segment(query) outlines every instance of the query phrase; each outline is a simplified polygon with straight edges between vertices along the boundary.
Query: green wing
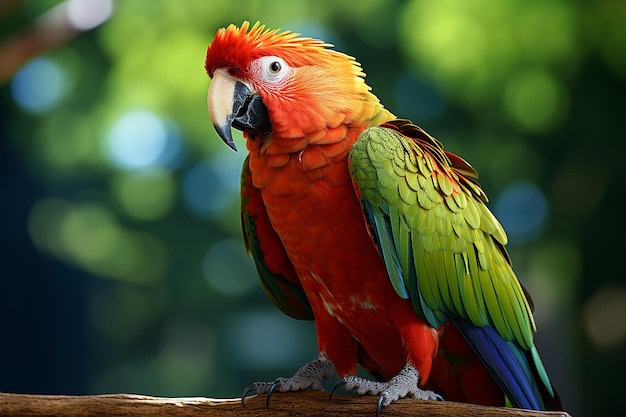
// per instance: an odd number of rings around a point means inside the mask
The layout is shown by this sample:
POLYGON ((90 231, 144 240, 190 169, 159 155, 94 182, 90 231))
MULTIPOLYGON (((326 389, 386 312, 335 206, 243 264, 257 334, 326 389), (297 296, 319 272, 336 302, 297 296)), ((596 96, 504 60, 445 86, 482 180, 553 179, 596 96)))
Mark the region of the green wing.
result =
POLYGON ((434 327, 438 327, 447 320, 467 320, 478 328, 491 327, 506 341, 513 342, 522 349, 530 352, 541 379, 547 387, 551 387, 533 342, 533 335, 536 330, 531 308, 523 290, 511 267, 509 258, 504 248, 507 240, 504 230, 485 204, 487 198, 476 180, 477 174, 469 164, 457 156, 444 151, 440 143, 421 129, 405 120, 396 120, 380 126, 367 129, 352 147, 350 154, 350 171, 362 203, 372 236, 385 262, 391 283, 400 297, 410 299, 416 312, 434 327))
POLYGON ((304 320, 313 320, 313 314, 306 294, 278 236, 271 225, 259 190, 252 186, 252 181, 250 176, 249 159, 244 162, 241 179, 241 217, 244 239, 247 251, 253 259, 264 290, 275 305, 286 314, 294 318, 304 320))

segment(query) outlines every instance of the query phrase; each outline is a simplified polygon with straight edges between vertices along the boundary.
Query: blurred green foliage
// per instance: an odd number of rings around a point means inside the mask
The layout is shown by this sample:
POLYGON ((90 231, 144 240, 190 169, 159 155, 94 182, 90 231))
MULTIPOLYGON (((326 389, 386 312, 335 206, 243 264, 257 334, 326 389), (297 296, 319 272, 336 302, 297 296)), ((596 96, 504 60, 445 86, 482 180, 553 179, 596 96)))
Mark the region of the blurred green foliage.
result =
MULTIPOLYGON (((322 38, 361 61, 376 95, 398 116, 411 118, 473 164, 511 238, 510 249, 518 274, 535 298, 541 354, 572 415, 616 413, 626 355, 626 289, 621 261, 621 213, 613 199, 624 148, 622 126, 626 73, 626 5, 622 2, 454 0, 364 1, 166 1, 127 0, 115 2, 110 20, 23 66, 0 92, 3 113, 0 137, 22 176, 5 178, 15 196, 32 187, 16 235, 4 234, 7 240, 26 234, 38 252, 22 262, 60 260, 65 267, 48 277, 24 279, 9 273, 2 275, 4 296, 22 292, 27 301, 43 279, 55 288, 64 288, 66 277, 84 271, 67 303, 80 301, 79 312, 67 326, 79 345, 73 376, 80 381, 73 393, 131 392, 172 396, 185 395, 236 396, 248 382, 289 374, 316 354, 314 325, 284 318, 264 296, 239 234, 238 183, 243 152, 234 155, 217 137, 206 114, 205 95, 210 81, 203 70, 204 51, 219 27, 249 20, 322 38)), ((62 1, 27 0, 9 15, 0 15, 5 41, 62 1)), ((15 386, 7 352, 0 390, 37 390, 27 383, 15 386)), ((7 303, 1 320, 21 320, 14 303, 7 303)), ((44 376, 33 369, 28 378, 49 378, 53 387, 64 375, 44 376)), ((45 316, 28 319, 54 327, 45 316)), ((11 339, 12 352, 20 351, 20 339, 11 339)), ((1 218, 6 230, 14 220, 8 214, 1 218)), ((44 308, 64 308, 52 302, 44 308)))

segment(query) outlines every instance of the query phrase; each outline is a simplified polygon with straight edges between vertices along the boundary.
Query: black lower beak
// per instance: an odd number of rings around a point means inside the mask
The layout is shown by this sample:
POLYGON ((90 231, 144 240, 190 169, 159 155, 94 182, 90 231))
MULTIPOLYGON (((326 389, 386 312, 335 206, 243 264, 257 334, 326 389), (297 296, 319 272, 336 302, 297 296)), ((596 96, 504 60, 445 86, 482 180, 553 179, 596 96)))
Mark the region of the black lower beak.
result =
POLYGON ((265 134, 271 132, 271 123, 269 117, 267 108, 258 94, 250 90, 247 85, 239 81, 236 81, 232 90, 232 106, 225 119, 225 123, 214 125, 217 132, 224 142, 235 151, 237 150, 232 137, 231 127, 235 128, 242 131, 254 134, 265 134))
MULTIPOLYGON (((243 104, 237 112, 232 121, 232 127, 242 131, 254 134, 263 134, 271 132, 271 125, 268 114, 268 111, 259 94, 253 94, 246 97, 243 104)), ((242 85, 247 89, 243 83, 236 83, 235 90, 235 95, 237 95, 238 86, 237 84, 242 85)))

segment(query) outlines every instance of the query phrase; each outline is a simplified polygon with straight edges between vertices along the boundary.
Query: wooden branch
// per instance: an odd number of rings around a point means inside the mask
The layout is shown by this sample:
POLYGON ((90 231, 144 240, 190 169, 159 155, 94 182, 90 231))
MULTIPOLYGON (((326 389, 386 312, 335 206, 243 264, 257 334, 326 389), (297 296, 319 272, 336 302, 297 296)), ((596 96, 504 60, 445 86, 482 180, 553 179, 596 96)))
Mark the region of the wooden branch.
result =
POLYGON ((66 16, 57 12, 54 13, 48 12, 29 27, 11 36, 0 43, 0 86, 8 81, 18 69, 22 67, 25 63, 37 56, 53 50, 66 43, 77 35, 79 31, 71 26, 66 16))
MULTIPOLYGON (((306 417, 313 416, 332 417, 349 415, 373 417, 375 413, 377 398, 342 395, 336 395, 329 401, 327 393, 306 391, 295 393, 277 393, 273 395, 269 410, 265 406, 265 396, 257 396, 248 398, 244 409, 239 399, 215 399, 200 397, 176 398, 166 398, 127 394, 79 396, 37 395, 0 393, 0 416, 25 417, 48 417, 59 416, 70 417, 103 416, 207 417, 218 416, 230 417, 235 416, 299 416, 306 417)), ((487 407, 451 402, 438 402, 415 400, 400 400, 385 408, 381 414, 385 416, 398 416, 403 417, 419 415, 425 417, 433 416, 484 417, 552 417, 559 416, 570 417, 566 412, 542 412, 514 409, 487 407)))
MULTIPOLYGON (((53 50, 65 44, 82 32, 92 27, 81 27, 70 15, 70 2, 67 0, 56 5, 36 19, 27 27, 13 34, 0 42, 0 86, 6 82, 26 63, 35 57, 53 50)), ((0 0, 0 18, 8 19, 12 13, 16 12, 22 1, 18 0, 0 0)))

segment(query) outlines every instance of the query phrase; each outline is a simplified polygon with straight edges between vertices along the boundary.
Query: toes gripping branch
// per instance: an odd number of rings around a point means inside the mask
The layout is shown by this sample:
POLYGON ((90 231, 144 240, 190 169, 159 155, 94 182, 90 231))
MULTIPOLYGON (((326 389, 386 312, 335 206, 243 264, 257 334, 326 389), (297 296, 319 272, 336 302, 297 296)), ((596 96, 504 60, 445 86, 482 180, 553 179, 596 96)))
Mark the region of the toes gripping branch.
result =
POLYGON ((334 374, 335 370, 334 366, 324 353, 320 353, 316 358, 299 369, 296 372, 292 377, 288 378, 281 377, 272 382, 256 382, 246 387, 242 395, 242 405, 245 406, 245 398, 254 394, 267 394, 266 401, 266 406, 269 407, 270 398, 275 391, 282 392, 297 391, 309 389, 314 390, 323 390, 322 379, 328 379, 334 374))
MULTIPOLYGON (((347 376, 336 383, 330 391, 330 399, 337 389, 341 387, 345 390, 352 391, 359 395, 370 395, 379 396, 376 415, 378 417, 382 408, 401 398, 411 398, 444 401, 441 396, 429 390, 423 390, 418 387, 419 373, 412 364, 407 364, 398 374, 387 382, 378 382, 355 376, 347 376)), ((317 358, 301 367, 292 377, 288 378, 281 377, 272 382, 256 382, 246 387, 242 395, 242 405, 245 406, 245 398, 254 394, 267 394, 265 407, 269 407, 270 398, 275 391, 284 392, 306 390, 323 390, 322 380, 330 378, 335 372, 335 367, 323 352, 317 358)))
POLYGON ((347 376, 335 384, 330 391, 330 398, 339 387, 343 387, 346 390, 353 390, 359 395, 380 395, 377 408, 376 415, 378 417, 382 408, 401 398, 412 398, 428 400, 436 400, 443 401, 442 397, 434 392, 418 388, 419 374, 415 367, 408 363, 400 372, 400 373, 387 382, 379 382, 373 381, 356 376, 347 376))

